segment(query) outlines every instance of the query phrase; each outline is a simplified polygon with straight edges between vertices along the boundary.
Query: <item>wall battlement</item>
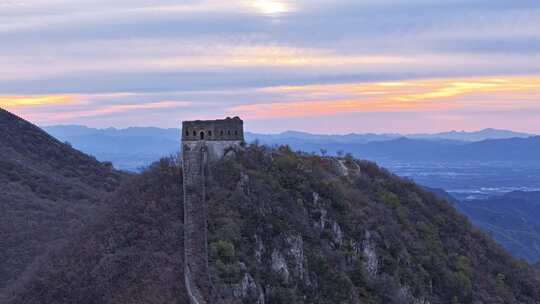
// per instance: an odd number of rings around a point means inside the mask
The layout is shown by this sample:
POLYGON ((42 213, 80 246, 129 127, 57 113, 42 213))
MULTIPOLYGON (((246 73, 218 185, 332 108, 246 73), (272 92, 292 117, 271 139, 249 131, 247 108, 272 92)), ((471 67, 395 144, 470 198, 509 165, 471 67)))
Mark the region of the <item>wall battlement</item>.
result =
POLYGON ((244 141, 243 122, 239 117, 221 120, 203 121, 183 121, 182 138, 182 157, 184 201, 184 245, 185 285, 191 304, 207 304, 212 303, 212 290, 208 268, 207 227, 208 215, 206 197, 206 178, 209 173, 208 162, 222 158, 228 148, 240 145, 244 141))
POLYGON ((194 121, 184 121, 182 128, 182 141, 198 141, 202 140, 209 141, 244 141, 243 122, 239 117, 228 118, 220 120, 208 120, 204 121, 200 120, 194 121))
POLYGON ((229 148, 240 145, 244 140, 243 121, 238 117, 219 120, 209 120, 203 121, 199 120, 195 121, 184 121, 182 125, 182 138, 183 150, 190 151, 194 149, 199 149, 199 143, 203 143, 207 151, 209 160, 216 160, 222 157, 229 148))

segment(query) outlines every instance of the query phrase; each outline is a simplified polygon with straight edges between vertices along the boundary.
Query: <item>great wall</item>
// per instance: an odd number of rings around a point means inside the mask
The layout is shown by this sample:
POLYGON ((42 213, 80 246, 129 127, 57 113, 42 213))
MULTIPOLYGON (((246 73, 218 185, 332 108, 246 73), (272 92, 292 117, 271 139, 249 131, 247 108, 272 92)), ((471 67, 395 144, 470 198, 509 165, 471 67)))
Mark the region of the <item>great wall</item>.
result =
POLYGON ((182 128, 182 154, 184 201, 184 241, 185 285, 191 304, 210 304, 212 292, 208 268, 207 215, 206 188, 207 177, 209 173, 208 164, 212 161, 221 158, 229 148, 238 146, 244 142, 243 121, 237 117, 220 120, 200 121, 184 121, 182 128))

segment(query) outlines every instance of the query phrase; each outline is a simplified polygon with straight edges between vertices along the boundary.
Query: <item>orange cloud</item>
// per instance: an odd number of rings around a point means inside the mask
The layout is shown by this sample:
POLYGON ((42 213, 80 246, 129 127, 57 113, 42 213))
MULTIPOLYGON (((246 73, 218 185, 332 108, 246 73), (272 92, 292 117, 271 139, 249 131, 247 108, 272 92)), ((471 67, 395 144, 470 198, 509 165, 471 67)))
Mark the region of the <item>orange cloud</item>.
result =
POLYGON ((57 105, 62 105, 75 103, 78 99, 74 96, 70 95, 51 95, 49 96, 0 96, 0 106, 6 108, 10 108, 29 107, 34 106, 57 105))
POLYGON ((261 89, 262 92, 277 94, 279 100, 269 102, 262 104, 251 104, 238 106, 230 109, 230 112, 240 114, 251 119, 258 119, 288 117, 302 117, 332 115, 344 113, 365 112, 436 111, 472 107, 483 107, 489 109, 508 109, 510 103, 515 108, 526 103, 530 105, 533 99, 538 106, 538 100, 530 97, 540 97, 540 75, 539 76, 521 77, 453 79, 415 80, 403 82, 358 83, 350 84, 318 85, 276 87, 261 89), (501 96, 505 96, 505 100, 497 99, 501 96), (492 102, 485 102, 491 98, 492 102))
POLYGON ((113 105, 100 108, 90 111, 80 112, 81 115, 78 117, 89 116, 93 116, 104 115, 133 110, 150 109, 159 109, 175 107, 182 107, 187 106, 191 103, 188 102, 174 101, 163 101, 159 102, 155 102, 138 104, 133 104, 113 105))
POLYGON ((478 79, 451 81, 439 81, 425 82, 424 84, 427 89, 422 92, 414 94, 406 94, 395 99, 407 101, 414 100, 422 100, 448 98, 470 94, 489 93, 493 93, 516 92, 532 90, 535 91, 540 91, 540 78, 510 78, 506 79, 494 78, 489 78, 485 79, 478 79))
POLYGON ((354 100, 336 100, 334 101, 322 101, 300 102, 256 104, 238 106, 230 109, 230 113, 236 113, 251 119, 257 119, 290 117, 302 117, 317 116, 334 115, 343 113, 364 112, 390 112, 428 110, 443 110, 457 107, 450 103, 445 103, 433 104, 428 107, 420 107, 416 102, 405 102, 397 103, 390 101, 382 101, 368 100, 364 101, 354 100))

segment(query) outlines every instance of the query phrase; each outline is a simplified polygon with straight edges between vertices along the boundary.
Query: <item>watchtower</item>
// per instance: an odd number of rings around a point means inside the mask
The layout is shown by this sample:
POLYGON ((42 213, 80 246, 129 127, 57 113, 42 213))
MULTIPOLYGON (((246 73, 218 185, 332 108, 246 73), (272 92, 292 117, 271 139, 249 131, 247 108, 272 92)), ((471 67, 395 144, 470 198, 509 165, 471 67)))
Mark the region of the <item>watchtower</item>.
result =
POLYGON ((184 121, 182 127, 183 188, 184 192, 184 248, 185 280, 186 288, 191 304, 211 304, 211 287, 208 266, 207 217, 206 190, 206 177, 208 173, 208 160, 216 160, 222 157, 229 148, 240 145, 244 141, 243 122, 238 116, 221 120, 195 121, 184 121))
POLYGON ((240 145, 244 140, 243 121, 238 117, 231 118, 230 117, 220 120, 209 120, 203 121, 199 120, 195 121, 184 121, 182 129, 182 141, 184 149, 187 148, 193 148, 199 143, 204 142, 209 151, 209 156, 213 159, 218 159, 222 157, 227 148, 234 146, 240 145))

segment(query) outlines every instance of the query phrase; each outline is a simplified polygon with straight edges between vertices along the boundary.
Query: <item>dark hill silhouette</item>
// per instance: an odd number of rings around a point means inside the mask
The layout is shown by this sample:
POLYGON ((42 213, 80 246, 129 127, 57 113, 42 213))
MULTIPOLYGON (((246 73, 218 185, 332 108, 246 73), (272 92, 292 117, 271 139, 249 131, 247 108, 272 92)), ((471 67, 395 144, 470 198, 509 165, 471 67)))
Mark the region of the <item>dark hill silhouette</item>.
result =
POLYGON ((110 164, 103 164, 88 156, 57 140, 32 124, 0 108, 0 270, 0 301, 3 295, 3 290, 20 278, 30 274, 38 262, 50 249, 60 245, 63 241, 72 236, 93 217, 104 196, 116 189, 120 182, 122 175, 113 169, 110 164))
MULTIPOLYGON (((208 184, 210 269, 216 303, 317 303, 538 303, 540 299, 540 279, 532 267, 509 256, 499 245, 477 230, 449 204, 411 182, 397 177, 371 163, 348 158, 339 160, 295 153, 285 147, 274 149, 251 145, 212 165, 208 184)), ((162 160, 126 185, 110 200, 111 211, 95 224, 88 226, 64 248, 58 250, 21 286, 15 290, 10 303, 186 303, 183 282, 182 243, 182 182, 180 165, 175 160, 162 160)))

